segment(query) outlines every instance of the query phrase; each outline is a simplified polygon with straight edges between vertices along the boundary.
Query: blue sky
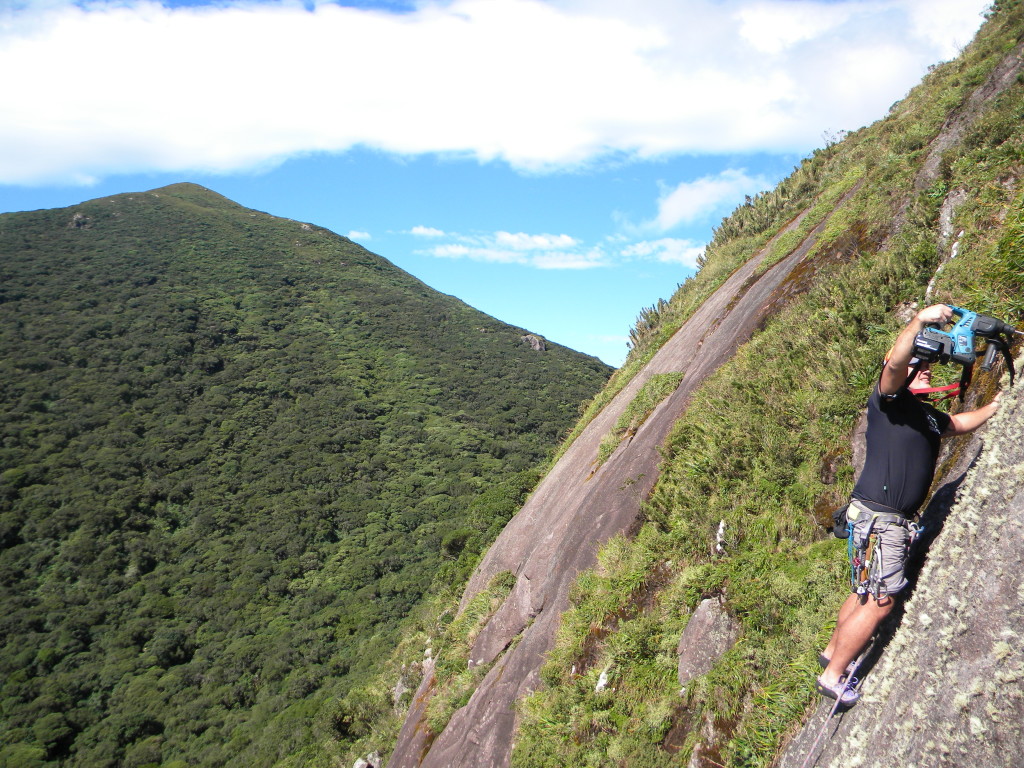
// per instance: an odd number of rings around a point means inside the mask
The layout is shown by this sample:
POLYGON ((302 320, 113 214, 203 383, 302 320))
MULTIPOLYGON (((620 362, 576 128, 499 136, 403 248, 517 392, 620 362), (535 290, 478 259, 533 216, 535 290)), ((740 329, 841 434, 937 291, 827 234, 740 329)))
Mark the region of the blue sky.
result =
POLYGON ((955 56, 982 23, 985 0, 557 0, 286 1, 0 0, 0 71, 18 75, 0 80, 0 212, 67 206, 83 200, 185 181, 200 183, 246 206, 329 228, 350 237, 432 285, 496 317, 617 365, 626 357, 626 337, 636 315, 690 276, 714 226, 747 196, 772 187, 810 152, 830 138, 878 120, 935 64, 955 56))

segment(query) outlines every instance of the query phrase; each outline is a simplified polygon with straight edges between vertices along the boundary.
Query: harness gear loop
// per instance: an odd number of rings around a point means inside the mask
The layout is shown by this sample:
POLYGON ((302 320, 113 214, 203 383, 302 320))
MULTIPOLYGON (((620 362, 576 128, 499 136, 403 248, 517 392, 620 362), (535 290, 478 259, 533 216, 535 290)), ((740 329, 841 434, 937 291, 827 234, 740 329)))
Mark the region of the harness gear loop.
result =
POLYGON ((874 531, 875 523, 894 523, 907 529, 910 535, 909 545, 916 539, 922 528, 901 514, 877 512, 853 500, 848 511, 848 554, 851 567, 851 590, 858 595, 872 594, 876 601, 889 594, 883 581, 893 573, 885 573, 881 550, 879 546, 879 534, 874 531), (862 537, 855 536, 854 531, 856 523, 865 512, 871 515, 870 519, 862 537))

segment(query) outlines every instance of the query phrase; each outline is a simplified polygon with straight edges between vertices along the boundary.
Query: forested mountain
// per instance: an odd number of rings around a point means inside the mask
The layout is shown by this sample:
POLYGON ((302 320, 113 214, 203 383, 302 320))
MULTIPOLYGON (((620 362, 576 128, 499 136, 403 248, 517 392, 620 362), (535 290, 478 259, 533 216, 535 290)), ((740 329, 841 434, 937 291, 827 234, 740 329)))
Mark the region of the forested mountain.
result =
MULTIPOLYGON (((832 538, 830 513, 850 496, 856 469, 857 426, 886 351, 916 308, 941 301, 998 317, 1024 331, 1024 2, 994 1, 976 39, 954 60, 936 65, 884 118, 812 153, 774 189, 749 200, 719 225, 696 276, 638 318, 630 357, 588 409, 553 468, 483 557, 458 604, 459 618, 431 636, 434 653, 397 739, 384 729, 363 743, 386 754, 390 768, 617 768, 823 766, 1021 766, 1024 658, 1019 519, 1024 491, 1024 382, 1011 383, 1004 365, 976 374, 965 396, 940 407, 970 411, 1003 390, 1001 412, 978 433, 947 440, 922 520, 928 531, 911 555, 912 600, 882 627, 860 704, 826 726, 828 707, 814 691, 819 659, 850 586, 845 543, 832 538), (817 735, 828 741, 840 726, 843 732, 819 754, 809 754, 817 735), (813 728, 794 738, 805 720, 813 728)), ((937 366, 936 384, 960 379, 959 365, 937 366)))
POLYGON ((335 704, 397 644, 399 623, 428 593, 460 580, 538 479, 537 468, 611 371, 600 361, 533 338, 436 291, 361 247, 324 229, 246 209, 196 185, 182 184, 149 192, 105 198, 64 209, 0 215, 0 548, 0 707, 0 765, 21 766, 270 765, 289 757, 302 764, 321 742, 344 738, 346 725, 335 704))

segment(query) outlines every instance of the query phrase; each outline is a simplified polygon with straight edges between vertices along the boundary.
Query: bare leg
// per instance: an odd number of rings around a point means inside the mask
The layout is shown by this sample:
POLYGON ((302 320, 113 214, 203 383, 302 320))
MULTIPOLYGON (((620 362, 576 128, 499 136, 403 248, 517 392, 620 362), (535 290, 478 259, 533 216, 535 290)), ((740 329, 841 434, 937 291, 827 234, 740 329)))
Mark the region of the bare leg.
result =
POLYGON ((849 617, 859 602, 859 598, 856 594, 851 593, 841 607, 838 616, 837 622, 829 643, 823 653, 826 658, 831 659, 835 651, 835 646, 842 627, 845 622, 849 617))
POLYGON ((849 663, 859 654, 883 619, 890 613, 894 605, 893 598, 886 596, 876 601, 872 596, 862 603, 853 594, 853 607, 848 610, 849 598, 840 612, 840 619, 829 647, 832 653, 825 652, 830 658, 830 663, 819 678, 825 685, 834 686, 845 671, 849 663))

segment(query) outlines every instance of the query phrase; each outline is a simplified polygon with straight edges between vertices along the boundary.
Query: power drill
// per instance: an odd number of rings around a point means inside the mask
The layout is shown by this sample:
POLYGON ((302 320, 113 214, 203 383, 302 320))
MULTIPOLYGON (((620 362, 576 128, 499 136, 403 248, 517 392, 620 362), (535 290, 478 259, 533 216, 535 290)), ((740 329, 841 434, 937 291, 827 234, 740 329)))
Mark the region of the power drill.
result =
POLYGON ((1006 323, 993 317, 979 314, 963 308, 948 305, 952 310, 956 319, 948 332, 935 325, 926 326, 917 336, 914 345, 914 355, 923 361, 947 363, 951 360, 965 367, 972 367, 978 355, 975 351, 976 336, 988 341, 981 368, 984 372, 991 370, 997 354, 1001 351, 1007 361, 1012 386, 1014 371, 1009 352, 1011 334, 1024 334, 1006 323))

